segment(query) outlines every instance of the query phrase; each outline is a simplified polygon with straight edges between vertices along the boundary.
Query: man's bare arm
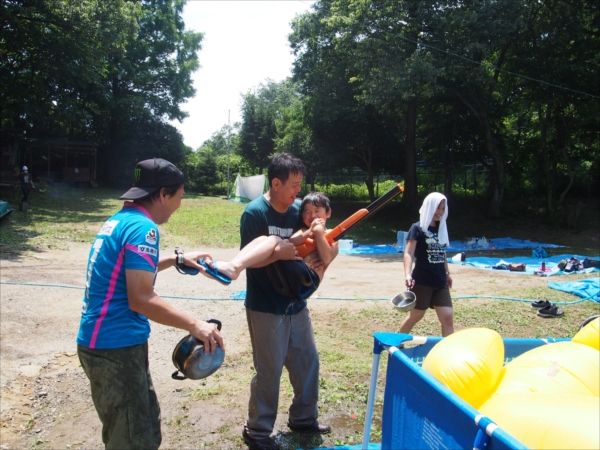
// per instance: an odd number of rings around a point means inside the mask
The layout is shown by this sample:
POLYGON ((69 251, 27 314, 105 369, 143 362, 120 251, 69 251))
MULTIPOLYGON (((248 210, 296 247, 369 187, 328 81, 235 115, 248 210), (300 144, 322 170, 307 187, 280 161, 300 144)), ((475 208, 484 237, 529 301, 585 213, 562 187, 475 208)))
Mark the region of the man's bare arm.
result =
POLYGON ((303 260, 297 254, 296 250, 295 245, 291 243, 288 239, 283 239, 277 245, 269 258, 256 265, 251 267, 256 268, 264 267, 276 261, 281 260, 303 260))
POLYGON ((139 270, 126 270, 127 290, 130 309, 142 315, 155 322, 185 330, 195 337, 203 342, 205 348, 213 355, 216 345, 224 349, 223 340, 220 333, 212 324, 199 320, 184 312, 177 309, 164 300, 153 291, 154 273, 149 271, 139 270))

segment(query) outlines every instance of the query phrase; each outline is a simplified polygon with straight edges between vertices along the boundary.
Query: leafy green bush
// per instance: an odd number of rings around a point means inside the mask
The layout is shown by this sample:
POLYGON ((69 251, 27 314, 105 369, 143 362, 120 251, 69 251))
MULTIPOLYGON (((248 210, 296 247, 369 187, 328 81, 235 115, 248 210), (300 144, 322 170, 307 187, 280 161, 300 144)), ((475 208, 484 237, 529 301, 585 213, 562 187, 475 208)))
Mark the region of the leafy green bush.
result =
MULTIPOLYGON (((316 191, 324 192, 332 201, 352 201, 369 202, 370 200, 368 189, 365 183, 356 183, 334 184, 331 183, 323 184, 316 182, 315 187, 316 191)), ((374 188, 375 198, 379 197, 398 184, 398 182, 393 180, 384 180, 386 181, 376 182, 374 188)), ((305 194, 311 189, 311 185, 304 185, 301 195, 305 194)))

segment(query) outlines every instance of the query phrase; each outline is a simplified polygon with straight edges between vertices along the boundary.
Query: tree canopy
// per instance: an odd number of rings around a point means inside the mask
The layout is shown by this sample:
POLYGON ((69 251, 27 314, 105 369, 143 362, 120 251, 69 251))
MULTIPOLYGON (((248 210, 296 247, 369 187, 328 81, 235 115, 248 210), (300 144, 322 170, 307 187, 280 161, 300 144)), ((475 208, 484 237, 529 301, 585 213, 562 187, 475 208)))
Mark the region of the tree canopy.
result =
POLYGON ((133 162, 143 156, 165 156, 176 162, 182 159, 185 153, 181 135, 166 120, 180 120, 187 116, 179 106, 195 92, 191 82, 191 74, 199 67, 198 56, 202 34, 186 31, 181 15, 185 0, 83 0, 12 0, 3 2, 0 33, 0 118, 2 128, 22 129, 33 138, 64 138, 97 141, 101 146, 101 161, 114 180, 129 176, 129 170, 133 162))
POLYGON ((335 154, 338 143, 346 163, 360 165, 350 156, 359 152, 373 155, 373 169, 363 164, 367 172, 385 170, 405 174, 407 206, 414 208, 418 182, 415 169, 418 161, 430 167, 443 166, 446 190, 451 194, 453 167, 467 163, 484 165, 490 170, 487 217, 498 217, 507 187, 521 186, 525 171, 543 171, 535 190, 544 192, 549 211, 555 206, 554 196, 561 190, 559 204, 573 184, 576 170, 599 169, 599 98, 598 68, 600 27, 600 13, 591 1, 547 0, 460 0, 424 1, 408 0, 320 0, 313 5, 313 10, 294 20, 290 43, 295 53, 294 78, 305 99, 306 119, 316 141, 322 137, 331 144, 329 151, 335 154), (380 127, 368 127, 373 121, 384 125, 392 141, 388 144, 380 127), (376 148, 384 155, 396 154, 395 158, 376 158, 376 148))

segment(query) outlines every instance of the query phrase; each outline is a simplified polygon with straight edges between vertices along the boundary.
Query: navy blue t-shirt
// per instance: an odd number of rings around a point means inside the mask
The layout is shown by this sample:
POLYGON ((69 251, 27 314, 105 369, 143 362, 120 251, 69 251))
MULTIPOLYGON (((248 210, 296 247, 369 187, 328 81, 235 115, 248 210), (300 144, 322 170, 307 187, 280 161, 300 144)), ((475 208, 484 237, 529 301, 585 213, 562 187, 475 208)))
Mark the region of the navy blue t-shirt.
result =
MULTIPOLYGON (((278 213, 263 195, 248 204, 242 216, 240 224, 241 244, 242 248, 259 236, 277 235, 283 239, 287 239, 302 226, 300 214, 300 199, 291 205, 285 213, 278 213)), ((300 301, 291 301, 283 297, 276 291, 269 278, 267 266, 259 268, 246 268, 247 288, 245 307, 254 311, 283 315, 293 315, 302 310, 307 304, 306 300, 300 301)))
POLYGON ((425 233, 421 228, 419 222, 415 222, 411 227, 406 238, 417 241, 415 252, 415 265, 413 269, 412 276, 416 283, 429 286, 438 287, 445 286, 447 282, 445 266, 445 253, 444 246, 439 243, 438 236, 439 222, 434 226, 429 226, 425 233))

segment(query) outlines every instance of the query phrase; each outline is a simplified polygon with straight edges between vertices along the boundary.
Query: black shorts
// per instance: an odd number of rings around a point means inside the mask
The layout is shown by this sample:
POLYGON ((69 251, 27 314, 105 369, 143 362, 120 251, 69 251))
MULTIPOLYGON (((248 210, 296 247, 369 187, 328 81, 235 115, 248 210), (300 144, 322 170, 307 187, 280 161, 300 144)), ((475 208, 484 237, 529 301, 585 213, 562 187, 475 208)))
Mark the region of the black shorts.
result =
POLYGON ((317 289, 320 283, 320 277, 302 261, 292 260, 281 260, 273 263, 266 267, 269 278, 275 289, 281 296, 289 300, 297 301, 298 300, 304 300, 311 296, 317 289))
POLYGON ((416 301, 415 309, 420 310, 426 310, 429 308, 433 309, 435 306, 444 307, 452 307, 452 302, 449 289, 447 285, 438 287, 434 287, 416 283, 412 289, 417 298, 416 301))

